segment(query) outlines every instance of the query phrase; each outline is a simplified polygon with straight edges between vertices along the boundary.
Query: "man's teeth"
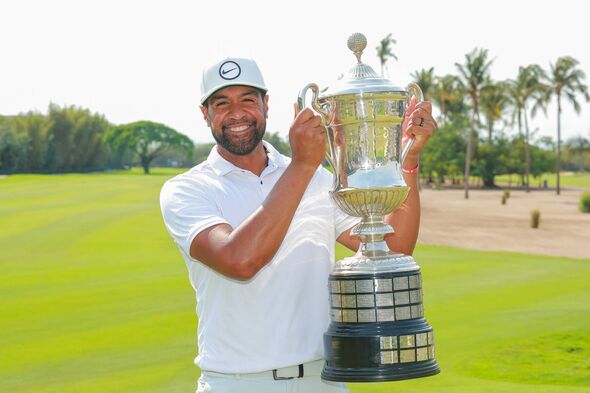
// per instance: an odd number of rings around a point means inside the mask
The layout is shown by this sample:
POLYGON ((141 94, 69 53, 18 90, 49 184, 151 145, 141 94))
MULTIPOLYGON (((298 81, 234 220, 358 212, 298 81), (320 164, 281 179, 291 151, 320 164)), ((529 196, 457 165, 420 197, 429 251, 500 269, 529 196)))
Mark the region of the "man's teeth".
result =
POLYGON ((241 125, 243 126, 239 126, 229 127, 229 130, 233 132, 238 132, 243 131, 249 128, 249 125, 241 125))

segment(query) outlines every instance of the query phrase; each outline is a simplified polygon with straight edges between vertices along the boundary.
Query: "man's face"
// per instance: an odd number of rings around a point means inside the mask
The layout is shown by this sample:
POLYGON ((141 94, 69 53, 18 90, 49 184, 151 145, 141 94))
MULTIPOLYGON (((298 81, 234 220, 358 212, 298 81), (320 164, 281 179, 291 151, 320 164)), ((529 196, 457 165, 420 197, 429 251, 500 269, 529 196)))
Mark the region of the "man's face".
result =
POLYGON ((265 132, 268 107, 268 95, 263 97, 259 90, 251 87, 243 86, 229 86, 214 93, 207 101, 207 106, 201 106, 202 113, 218 145, 233 155, 246 155, 252 152, 261 141, 265 132))

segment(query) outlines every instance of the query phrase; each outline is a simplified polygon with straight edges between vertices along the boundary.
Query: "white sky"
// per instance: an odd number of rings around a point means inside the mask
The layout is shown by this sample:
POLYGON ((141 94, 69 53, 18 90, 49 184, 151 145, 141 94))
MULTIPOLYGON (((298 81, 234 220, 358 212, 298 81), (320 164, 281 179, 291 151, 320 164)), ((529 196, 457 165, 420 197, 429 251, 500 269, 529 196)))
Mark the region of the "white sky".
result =
MULTIPOLYGON (((399 86, 410 82, 410 72, 434 66, 436 75, 456 73, 455 62, 463 62, 464 55, 476 47, 487 48, 495 60, 491 70, 494 79, 514 78, 520 65, 536 63, 546 68, 560 56, 569 55, 579 60, 590 84, 590 16, 583 0, 515 0, 461 1, 457 0, 383 1, 358 1, 301 0, 289 2, 219 0, 215 1, 179 0, 156 1, 96 0, 1 0, 0 5, 0 114, 9 115, 33 109, 45 112, 49 103, 81 106, 103 114, 114 124, 146 119, 164 123, 200 142, 213 141, 198 111, 200 77, 203 65, 224 56, 247 56, 256 59, 263 72, 270 95, 268 130, 286 135, 292 118, 292 105, 301 87, 312 81, 325 86, 355 63, 346 45, 347 36, 356 31, 363 32, 369 41, 363 60, 379 72, 380 68, 375 49, 381 39, 391 32, 397 43, 393 48, 400 61, 389 63, 389 77, 399 86)), ((576 115, 568 104, 562 117, 563 138, 577 135, 590 136, 590 104, 584 103, 581 115, 576 115)), ((531 130, 539 128, 538 135, 556 135, 556 108, 551 106, 547 118, 541 113, 531 122, 531 130)))

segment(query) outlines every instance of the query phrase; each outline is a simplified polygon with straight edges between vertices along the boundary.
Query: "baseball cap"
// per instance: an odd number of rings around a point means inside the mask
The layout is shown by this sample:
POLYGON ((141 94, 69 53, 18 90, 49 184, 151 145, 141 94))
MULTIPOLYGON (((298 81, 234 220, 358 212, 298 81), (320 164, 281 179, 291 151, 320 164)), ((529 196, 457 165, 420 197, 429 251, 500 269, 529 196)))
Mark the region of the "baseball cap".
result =
POLYGON ((241 85, 254 87, 263 90, 265 93, 267 90, 262 75, 258 66, 254 60, 245 58, 226 58, 204 69, 202 77, 201 90, 201 96, 200 103, 203 104, 212 94, 221 89, 228 86, 241 85))

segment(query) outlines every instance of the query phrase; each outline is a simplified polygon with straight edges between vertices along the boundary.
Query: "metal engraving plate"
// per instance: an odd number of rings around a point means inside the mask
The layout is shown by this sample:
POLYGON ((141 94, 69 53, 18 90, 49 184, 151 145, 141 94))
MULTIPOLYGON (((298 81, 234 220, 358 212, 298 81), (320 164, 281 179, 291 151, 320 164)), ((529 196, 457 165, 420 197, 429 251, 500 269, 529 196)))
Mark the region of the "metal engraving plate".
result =
POLYGON ((356 296, 354 295, 342 295, 341 303, 343 308, 356 308, 356 296))
POLYGON ((414 275, 410 276, 409 277, 409 284, 411 289, 420 288, 421 286, 421 278, 419 274, 414 275))
POLYGON ((395 351, 382 351, 381 354, 381 364, 393 364, 397 363, 397 352, 395 351))
POLYGON ((330 297, 331 303, 331 307, 335 307, 339 308, 342 307, 341 304, 341 295, 333 294, 331 294, 330 297))
POLYGON ((341 292, 344 293, 355 293, 356 291, 355 285, 355 281, 353 280, 343 280, 340 282, 341 292))
POLYGON ((335 322, 342 322, 342 314, 341 310, 335 309, 331 309, 330 312, 331 320, 335 322))
POLYGON ((404 290, 409 288, 408 280, 408 276, 403 276, 401 277, 394 277, 393 280, 393 286, 395 290, 404 290))
POLYGON ((422 293, 421 289, 417 290, 414 290, 410 291, 410 302, 413 303, 421 303, 422 301, 422 293))
POLYGON ((428 343, 429 345, 433 345, 434 344, 433 331, 429 331, 428 334, 428 343))
POLYGON ((332 281, 329 281, 330 288, 330 292, 335 293, 340 293, 340 282, 331 280, 332 281))
POLYGON ((402 305, 409 304, 409 293, 406 291, 402 291, 404 292, 395 292, 394 294, 395 300, 395 304, 398 305, 402 305))
POLYGON ((378 292, 391 292, 392 290, 392 281, 389 279, 375 279, 375 291, 378 292))
POLYGON ((428 345, 427 338, 427 333, 421 333, 416 335, 416 346, 426 346, 428 345))
POLYGON ((426 347, 422 348, 418 348, 416 351, 416 355, 417 361, 423 361, 428 360, 428 348, 426 347))
POLYGON ((342 318, 343 322, 357 322, 357 316, 356 311, 355 309, 351 310, 347 310, 346 309, 342 310, 342 318))
POLYGON ((428 355, 429 359, 434 359, 435 357, 434 346, 429 346, 428 349, 428 355))
POLYGON ((415 351, 414 349, 411 349, 407 350, 400 350, 400 362, 402 363, 415 362, 416 360, 415 351))
POLYGON ((357 307, 361 308, 362 307, 375 307, 375 302, 374 295, 372 294, 366 294, 364 295, 357 295, 357 307))
POLYGON ((387 337, 380 337, 380 348, 385 350, 392 349, 397 349, 397 336, 389 336, 387 337))
POLYGON ((400 348, 411 348, 415 347, 415 336, 413 335, 401 335, 400 337, 399 335, 400 348))
POLYGON ((380 322, 386 322, 395 321, 395 317, 394 310, 393 308, 389 309, 377 309, 377 320, 380 322))
POLYGON ((359 293, 373 293, 374 289, 374 285, 373 280, 357 280, 356 283, 356 292, 359 293))
POLYGON ((419 318, 423 316, 423 309, 422 304, 417 304, 419 305, 412 305, 411 308, 411 318, 419 318))
POLYGON ((379 293, 375 295, 376 305, 376 306, 380 307, 387 306, 393 306, 393 294, 391 293, 379 293))
POLYGON ((375 309, 359 309, 358 312, 358 322, 361 323, 376 322, 375 309))
POLYGON ((402 320, 411 319, 410 311, 410 307, 408 306, 404 306, 406 307, 396 307, 396 319, 398 320, 402 320))

